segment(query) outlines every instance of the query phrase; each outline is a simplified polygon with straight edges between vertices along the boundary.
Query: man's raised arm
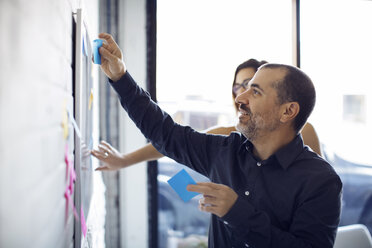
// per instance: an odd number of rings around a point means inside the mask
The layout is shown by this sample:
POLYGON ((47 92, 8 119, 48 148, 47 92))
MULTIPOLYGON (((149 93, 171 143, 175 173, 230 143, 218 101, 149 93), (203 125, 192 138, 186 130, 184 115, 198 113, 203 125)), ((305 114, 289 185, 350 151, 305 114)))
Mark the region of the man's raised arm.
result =
POLYGON ((227 137, 212 138, 204 134, 197 132, 191 128, 177 125, 167 113, 161 110, 157 104, 152 101, 148 93, 138 86, 129 74, 126 69, 121 50, 113 39, 111 35, 103 33, 98 36, 106 41, 99 50, 101 57, 101 67, 105 74, 109 77, 111 85, 118 94, 122 106, 127 111, 129 116, 144 135, 145 137, 149 139, 156 149, 163 154, 175 160, 180 163, 184 164, 205 175, 208 175, 209 157, 210 149, 216 149, 216 145, 210 145, 211 142, 220 142, 227 137))

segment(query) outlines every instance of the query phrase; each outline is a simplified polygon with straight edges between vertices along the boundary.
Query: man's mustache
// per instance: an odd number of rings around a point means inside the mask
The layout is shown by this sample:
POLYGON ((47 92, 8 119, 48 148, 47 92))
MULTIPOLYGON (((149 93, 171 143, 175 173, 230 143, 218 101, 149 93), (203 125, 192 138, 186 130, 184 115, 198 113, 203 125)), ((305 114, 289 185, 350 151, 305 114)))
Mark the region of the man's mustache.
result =
POLYGON ((252 113, 248 106, 244 104, 242 104, 238 107, 243 110, 250 116, 252 116, 252 113))

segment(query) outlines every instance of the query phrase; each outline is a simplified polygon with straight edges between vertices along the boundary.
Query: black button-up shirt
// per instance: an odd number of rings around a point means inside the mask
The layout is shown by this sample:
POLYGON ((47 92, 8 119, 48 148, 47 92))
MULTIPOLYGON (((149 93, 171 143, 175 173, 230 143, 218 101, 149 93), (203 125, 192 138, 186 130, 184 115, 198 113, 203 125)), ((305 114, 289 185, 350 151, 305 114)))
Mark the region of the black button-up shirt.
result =
POLYGON ((342 184, 339 177, 328 163, 303 144, 302 138, 299 134, 294 140, 264 161, 258 161, 252 153, 252 144, 244 136, 236 131, 228 136, 206 134, 197 132, 191 128, 176 124, 168 114, 164 112, 150 99, 149 95, 138 86, 127 72, 119 81, 111 84, 118 94, 122 105, 136 125, 161 153, 183 164, 208 177, 212 182, 226 185, 232 188, 238 195, 238 199, 226 215, 220 218, 212 214, 209 235, 209 247, 251 247, 300 248, 304 247, 321 248, 332 248, 340 216, 340 203, 342 184))

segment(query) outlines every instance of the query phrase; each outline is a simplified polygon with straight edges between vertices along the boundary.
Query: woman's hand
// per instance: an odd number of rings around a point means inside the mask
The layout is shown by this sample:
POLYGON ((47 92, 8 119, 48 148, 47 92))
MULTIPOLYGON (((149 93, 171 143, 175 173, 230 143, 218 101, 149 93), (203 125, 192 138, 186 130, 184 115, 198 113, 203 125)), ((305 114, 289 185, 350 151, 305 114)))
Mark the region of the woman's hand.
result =
POLYGON ((99 167, 95 170, 102 171, 109 171, 118 170, 122 168, 124 168, 128 166, 128 160, 124 154, 122 154, 113 147, 108 143, 104 141, 101 141, 99 145, 97 150, 93 150, 92 149, 91 154, 102 162, 100 167, 99 167))

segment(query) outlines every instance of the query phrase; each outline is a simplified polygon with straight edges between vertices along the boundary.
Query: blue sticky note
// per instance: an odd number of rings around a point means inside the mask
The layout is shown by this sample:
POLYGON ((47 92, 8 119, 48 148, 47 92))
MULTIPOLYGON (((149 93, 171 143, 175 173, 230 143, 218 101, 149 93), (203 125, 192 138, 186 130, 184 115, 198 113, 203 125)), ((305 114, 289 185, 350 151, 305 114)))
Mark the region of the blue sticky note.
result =
POLYGON ((86 43, 85 37, 83 36, 82 44, 83 48, 82 46, 82 51, 83 55, 87 56, 87 52, 86 43))
POLYGON ((102 46, 103 42, 103 40, 99 39, 95 39, 93 42, 93 49, 94 63, 97 64, 101 64, 101 57, 99 52, 99 48, 102 46))
POLYGON ((185 202, 189 201, 192 198, 199 194, 199 193, 187 191, 186 187, 190 184, 196 184, 196 183, 190 175, 183 169, 175 175, 170 179, 169 178, 168 183, 176 192, 182 199, 185 202))

